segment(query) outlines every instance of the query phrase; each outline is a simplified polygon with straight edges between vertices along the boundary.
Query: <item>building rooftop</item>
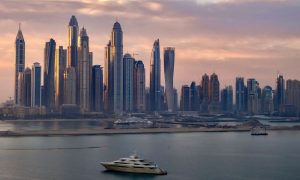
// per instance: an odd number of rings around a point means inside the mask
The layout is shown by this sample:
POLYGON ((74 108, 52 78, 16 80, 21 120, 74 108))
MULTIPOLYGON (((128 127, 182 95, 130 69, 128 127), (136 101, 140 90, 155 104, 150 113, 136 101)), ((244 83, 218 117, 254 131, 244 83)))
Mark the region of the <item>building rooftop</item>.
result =
POLYGON ((78 23, 76 17, 73 15, 72 14, 69 24, 69 26, 77 26, 78 28, 78 23))
POLYGON ((113 29, 121 29, 121 26, 119 22, 117 20, 114 24, 113 29))

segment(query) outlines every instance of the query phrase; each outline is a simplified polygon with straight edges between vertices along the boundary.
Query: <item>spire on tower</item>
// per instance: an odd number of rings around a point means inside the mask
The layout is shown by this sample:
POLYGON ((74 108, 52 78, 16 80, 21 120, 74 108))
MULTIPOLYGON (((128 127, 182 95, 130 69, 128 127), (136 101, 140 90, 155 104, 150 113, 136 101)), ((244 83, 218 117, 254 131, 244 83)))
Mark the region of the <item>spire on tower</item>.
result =
POLYGON ((19 23, 19 27, 18 32, 16 38, 18 40, 23 40, 24 39, 23 36, 21 28, 21 23, 19 23))

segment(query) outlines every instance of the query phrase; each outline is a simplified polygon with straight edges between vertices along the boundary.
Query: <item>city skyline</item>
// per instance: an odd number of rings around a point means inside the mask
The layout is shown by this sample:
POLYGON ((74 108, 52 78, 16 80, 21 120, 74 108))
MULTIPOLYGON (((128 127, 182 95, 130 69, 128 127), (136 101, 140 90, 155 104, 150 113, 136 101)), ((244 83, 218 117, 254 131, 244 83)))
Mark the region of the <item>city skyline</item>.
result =
MULTIPOLYGON (((201 19, 198 14, 193 16, 187 12, 176 9, 180 5, 184 5, 179 1, 165 1, 161 2, 149 1, 141 3, 133 1, 119 1, 115 5, 110 1, 100 2, 95 4, 90 1, 72 3, 68 1, 46 2, 49 7, 48 11, 38 9, 42 5, 36 1, 16 2, 3 1, 0 8, 4 10, 0 14, 7 19, 1 19, 0 27, 4 27, 3 39, 0 43, 0 51, 2 55, 0 68, 1 72, 0 83, 9 82, 6 88, 1 88, 0 102, 7 100, 9 96, 13 97, 14 75, 14 41, 19 22, 23 23, 21 28, 26 42, 26 67, 31 67, 34 62, 40 62, 43 68, 44 43, 51 38, 55 39, 57 45, 62 45, 66 48, 67 36, 66 38, 67 25, 70 17, 73 13, 78 19, 80 27, 84 26, 88 30, 90 39, 90 51, 94 52, 94 64, 104 65, 104 48, 109 38, 109 33, 117 15, 124 32, 124 53, 138 53, 136 59, 141 59, 145 64, 146 86, 149 87, 150 61, 152 43, 156 38, 160 38, 161 48, 171 46, 176 48, 176 62, 174 78, 174 85, 178 91, 183 84, 188 84, 192 81, 200 82, 202 74, 216 72, 219 76, 220 84, 222 89, 226 85, 234 85, 236 76, 242 76, 246 79, 253 78, 260 82, 261 87, 271 85, 274 89, 276 82, 276 75, 278 70, 284 75, 285 79, 299 79, 297 72, 299 63, 299 39, 300 35, 298 31, 293 32, 296 25, 295 17, 297 17, 296 10, 300 5, 291 1, 273 1, 262 3, 254 1, 248 1, 244 3, 217 1, 213 3, 190 1, 184 6, 193 11, 209 7, 215 9, 225 7, 223 11, 216 13, 217 17, 206 11, 202 12, 213 17, 219 24, 213 21, 195 32, 191 22, 197 22, 194 27, 205 24, 205 20, 201 19), (149 10, 143 15, 151 18, 147 21, 138 16, 122 15, 125 10, 119 9, 121 7, 141 7, 149 10), (237 7, 243 8, 248 7, 253 10, 259 5, 265 7, 265 11, 258 15, 253 15, 249 11, 243 12, 237 11, 237 7), (247 28, 236 26, 244 19, 251 20, 253 28, 252 36, 247 28), (265 21, 253 17, 267 15, 267 19, 271 28, 264 26, 259 28, 255 26, 265 21), (109 7, 113 10, 111 14, 105 15, 95 9, 109 7), (40 14, 38 18, 43 19, 49 17, 50 22, 57 19, 57 23, 47 23, 30 16, 40 14), (180 20, 185 25, 190 25, 185 27, 177 27, 175 32, 171 30, 177 26, 175 22, 180 20), (232 17, 229 9, 233 9, 235 13, 243 15, 241 19, 232 17), (58 10, 53 9, 54 5, 58 5, 58 9, 65 7, 64 13, 52 14, 58 10), (235 25, 237 34, 230 33, 229 23, 235 25), (220 34, 213 27, 218 25, 226 29, 220 34), (130 22, 140 23, 146 27, 134 28, 130 22), (226 23, 222 21, 221 12, 231 21, 226 23), (181 14, 183 18, 176 17, 170 18, 173 12, 181 14), (14 12, 19 4, 24 6, 20 12, 14 12), (155 17, 154 12, 169 18, 159 19, 160 15, 155 17), (88 8, 96 11, 83 11, 88 8), (284 7, 279 8, 282 3, 286 3, 284 7), (152 32, 143 28, 155 27, 150 28, 152 32), (197 38, 192 40, 191 34, 197 38), (291 12, 285 9, 291 7, 291 12), (184 72, 188 67, 189 73, 184 72), (276 13, 271 9, 278 9, 276 13), (207 30, 214 30, 209 34, 207 30), (240 67, 232 69, 234 65, 240 67), (272 14, 275 20, 270 19, 272 14), (227 41, 230 37, 234 40, 227 41), (74 8, 72 12, 69 6, 74 8), (286 25, 280 28, 280 24, 286 25), (198 6, 193 8, 194 3, 198 6), (281 18, 276 19, 280 14, 281 18), (285 22, 286 18, 290 21, 285 22), (156 25, 167 24, 162 26, 156 25)), ((163 69, 163 63, 161 63, 161 72, 163 69)), ((161 81, 164 86, 163 75, 161 81)))

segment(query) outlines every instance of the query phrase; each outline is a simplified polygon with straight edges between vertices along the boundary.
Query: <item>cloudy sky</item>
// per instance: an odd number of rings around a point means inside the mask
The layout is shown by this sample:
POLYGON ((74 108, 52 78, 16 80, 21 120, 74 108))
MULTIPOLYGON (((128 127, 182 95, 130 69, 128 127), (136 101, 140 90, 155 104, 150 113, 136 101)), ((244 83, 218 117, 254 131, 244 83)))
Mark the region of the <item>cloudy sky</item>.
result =
MULTIPOLYGON (((182 84, 189 84, 193 81, 200 82, 201 76, 205 73, 217 73, 221 82, 221 87, 235 83, 235 76, 254 77, 259 81, 261 86, 269 85, 274 86, 277 72, 282 73, 285 78, 300 79, 300 1, 296 0, 191 0, 140 0, 136 1, 116 0, 13 0, 0 0, 0 103, 13 95, 14 65, 15 61, 14 44, 19 22, 22 23, 22 29, 26 44, 26 65, 30 66, 37 61, 43 64, 43 51, 45 44, 50 38, 54 38, 59 45, 67 46, 67 25, 72 14, 76 16, 80 27, 84 26, 87 30, 90 40, 90 47, 94 54, 94 64, 104 65, 104 47, 108 41, 113 24, 117 19, 121 24, 124 35, 124 53, 136 53, 136 59, 142 59, 146 65, 147 81, 149 85, 149 69, 151 48, 155 39, 160 38, 161 48, 169 46, 176 48, 175 77, 175 86, 179 89, 182 84)), ((161 54, 162 66, 163 71, 163 59, 161 54)))

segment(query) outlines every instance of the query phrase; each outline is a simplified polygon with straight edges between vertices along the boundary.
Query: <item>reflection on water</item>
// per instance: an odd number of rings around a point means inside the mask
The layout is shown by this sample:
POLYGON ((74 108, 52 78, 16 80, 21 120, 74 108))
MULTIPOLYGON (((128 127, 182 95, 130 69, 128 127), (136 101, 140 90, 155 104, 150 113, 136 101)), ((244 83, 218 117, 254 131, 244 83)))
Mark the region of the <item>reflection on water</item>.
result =
POLYGON ((300 154, 300 131, 271 131, 268 136, 251 136, 248 132, 206 133, 146 134, 116 135, 88 136, 66 136, 44 137, 0 137, 0 179, 32 180, 34 179, 51 180, 56 179, 61 180, 175 180, 196 180, 200 179, 211 180, 221 179, 224 180, 244 180, 255 179, 278 180, 286 179, 291 180, 298 180, 300 176, 299 168, 300 154), (122 157, 127 157, 135 151, 143 158, 156 162, 162 168, 168 171, 168 174, 164 176, 153 176, 137 174, 119 173, 107 172, 100 162, 107 161, 112 161, 122 157), (15 149, 26 149, 24 150, 13 150, 15 149))
POLYGON ((128 179, 133 180, 131 179, 139 180, 156 179, 160 177, 160 176, 148 174, 135 174, 123 172, 116 172, 104 170, 100 172, 104 174, 105 175, 109 175, 116 178, 128 179))
POLYGON ((82 120, 80 121, 76 120, 72 121, 72 120, 63 121, 59 121, 55 120, 51 121, 47 120, 48 121, 35 120, 37 121, 8 121, 0 122, 0 131, 30 131, 51 130, 63 130, 90 129, 94 129, 98 128, 103 127, 103 125, 101 121, 97 120, 82 120))

